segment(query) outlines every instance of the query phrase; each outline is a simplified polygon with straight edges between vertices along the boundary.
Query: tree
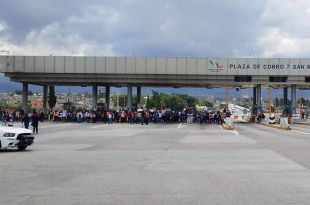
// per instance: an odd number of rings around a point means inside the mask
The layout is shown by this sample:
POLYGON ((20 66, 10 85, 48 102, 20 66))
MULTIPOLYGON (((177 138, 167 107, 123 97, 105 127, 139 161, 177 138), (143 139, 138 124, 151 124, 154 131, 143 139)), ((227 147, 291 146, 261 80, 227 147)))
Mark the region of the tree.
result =
POLYGON ((188 107, 189 106, 194 106, 197 102, 198 104, 198 102, 197 98, 186 94, 174 94, 176 95, 182 99, 186 101, 188 107))
POLYGON ((146 107, 148 109, 150 109, 150 96, 149 95, 147 96, 146 107))
POLYGON ((187 95, 188 94, 172 94, 160 93, 156 91, 152 91, 152 96, 147 98, 149 99, 147 101, 147 106, 148 108, 152 108, 161 109, 161 105, 163 109, 165 108, 169 108, 173 110, 181 110, 188 106, 192 106, 192 105, 196 104, 197 100, 195 97, 187 95))
POLYGON ((22 93, 22 91, 20 90, 15 90, 15 94, 17 95, 21 95, 22 93))
POLYGON ((153 108, 160 109, 161 103, 161 101, 163 96, 161 94, 163 93, 158 93, 158 92, 153 90, 152 92, 152 96, 149 99, 149 105, 147 105, 151 108, 153 108))
POLYGON ((212 107, 213 107, 213 103, 212 103, 208 100, 201 100, 197 103, 201 106, 212 107))
POLYGON ((49 95, 48 102, 50 109, 53 109, 54 108, 56 104, 57 98, 55 94, 55 87, 53 86, 49 86, 49 95))
POLYGON ((186 106, 187 104, 186 99, 182 99, 179 95, 175 94, 170 94, 172 95, 168 95, 166 99, 164 100, 166 107, 167 107, 173 110, 183 110, 186 106))
POLYGON ((105 98, 106 96, 106 92, 103 92, 99 91, 98 96, 98 98, 105 98))

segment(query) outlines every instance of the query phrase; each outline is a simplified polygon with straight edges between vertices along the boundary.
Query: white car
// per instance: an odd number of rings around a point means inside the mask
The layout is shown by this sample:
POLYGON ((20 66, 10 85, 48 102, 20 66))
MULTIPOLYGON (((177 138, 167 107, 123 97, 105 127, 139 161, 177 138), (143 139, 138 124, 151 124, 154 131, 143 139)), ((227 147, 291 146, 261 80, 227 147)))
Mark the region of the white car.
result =
POLYGON ((18 148, 20 151, 24 150, 33 143, 34 137, 31 130, 22 128, 18 128, 10 126, 7 126, 6 123, 0 121, 0 149, 14 148, 18 148))

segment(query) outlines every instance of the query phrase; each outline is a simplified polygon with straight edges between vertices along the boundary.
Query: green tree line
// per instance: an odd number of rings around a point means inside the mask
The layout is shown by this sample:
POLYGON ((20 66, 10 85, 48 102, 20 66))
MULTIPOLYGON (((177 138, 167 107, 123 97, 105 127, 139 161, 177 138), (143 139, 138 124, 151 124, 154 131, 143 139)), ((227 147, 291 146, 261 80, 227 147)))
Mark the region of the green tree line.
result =
POLYGON ((146 106, 148 109, 151 108, 162 109, 169 108, 173 110, 181 110, 187 107, 191 107, 197 105, 212 107, 213 105, 212 103, 206 100, 200 100, 195 97, 185 94, 178 94, 174 93, 170 94, 158 92, 156 91, 152 91, 152 96, 148 96, 146 106))

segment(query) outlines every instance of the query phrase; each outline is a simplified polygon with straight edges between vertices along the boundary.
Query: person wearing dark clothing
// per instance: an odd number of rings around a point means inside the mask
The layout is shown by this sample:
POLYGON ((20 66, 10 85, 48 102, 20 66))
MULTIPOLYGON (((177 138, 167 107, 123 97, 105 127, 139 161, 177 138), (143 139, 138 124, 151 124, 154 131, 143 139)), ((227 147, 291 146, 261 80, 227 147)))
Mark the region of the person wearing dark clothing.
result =
POLYGON ((39 117, 35 110, 34 109, 33 114, 31 117, 31 121, 32 121, 31 125, 33 126, 33 134, 36 134, 34 133, 38 134, 38 127, 40 118, 39 117))
POLYGON ((29 122, 30 120, 28 114, 25 114, 25 116, 23 118, 24 127, 27 129, 29 128, 29 122))
POLYGON ((44 113, 42 111, 40 114, 40 121, 43 122, 45 117, 44 113))
POLYGON ((228 110, 226 113, 226 117, 230 118, 231 116, 231 112, 228 110))
POLYGON ((199 117, 199 124, 202 125, 203 125, 204 121, 204 117, 202 112, 200 112, 199 117))
POLYGON ((4 121, 4 115, 1 109, 0 111, 0 121, 4 121))
POLYGON ((218 114, 216 112, 213 117, 214 119, 214 123, 217 124, 218 124, 218 114))
POLYGON ((144 114, 145 114, 143 110, 141 113, 141 125, 145 124, 144 123, 144 114))

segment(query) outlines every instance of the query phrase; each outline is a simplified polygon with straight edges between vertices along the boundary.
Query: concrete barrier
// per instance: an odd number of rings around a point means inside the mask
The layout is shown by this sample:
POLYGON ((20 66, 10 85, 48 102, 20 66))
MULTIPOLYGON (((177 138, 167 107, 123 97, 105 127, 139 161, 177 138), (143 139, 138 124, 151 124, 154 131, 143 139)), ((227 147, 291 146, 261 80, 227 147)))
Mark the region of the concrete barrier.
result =
POLYGON ((291 130, 291 128, 288 122, 288 118, 286 117, 281 117, 280 120, 280 124, 271 124, 267 121, 263 121, 262 124, 266 126, 279 129, 286 130, 291 130))
POLYGON ((234 130, 235 128, 235 126, 231 117, 227 117, 224 119, 224 123, 222 127, 227 130, 234 130))
POLYGON ((280 120, 280 127, 284 129, 286 129, 290 128, 288 121, 288 117, 281 117, 280 120))

